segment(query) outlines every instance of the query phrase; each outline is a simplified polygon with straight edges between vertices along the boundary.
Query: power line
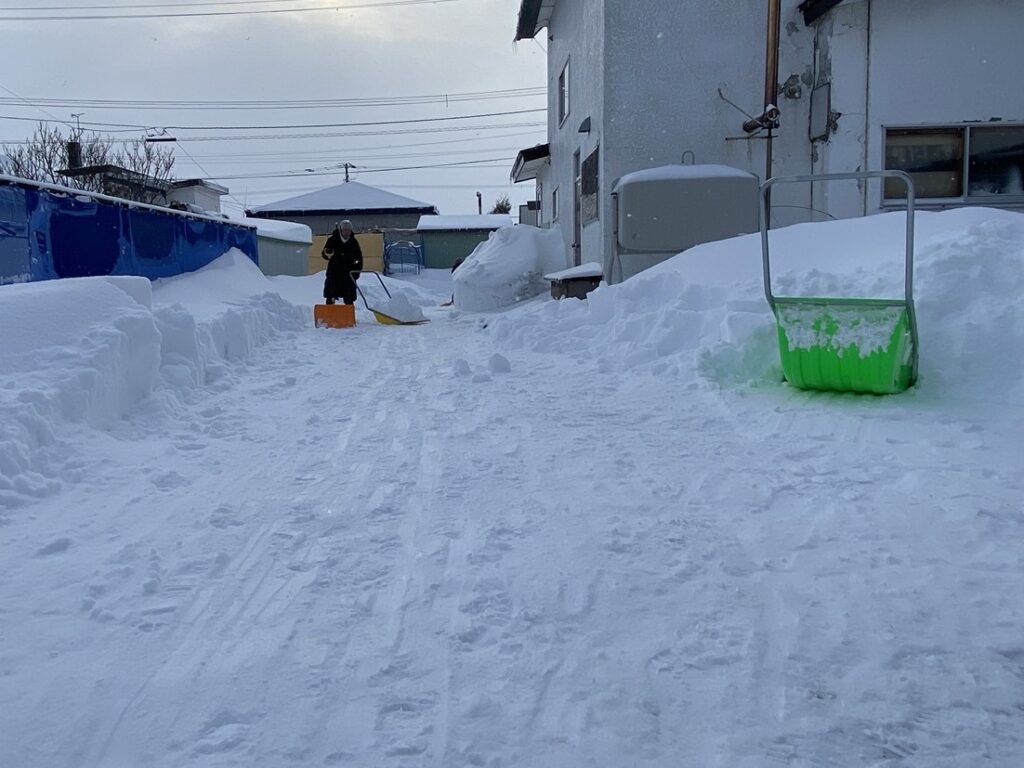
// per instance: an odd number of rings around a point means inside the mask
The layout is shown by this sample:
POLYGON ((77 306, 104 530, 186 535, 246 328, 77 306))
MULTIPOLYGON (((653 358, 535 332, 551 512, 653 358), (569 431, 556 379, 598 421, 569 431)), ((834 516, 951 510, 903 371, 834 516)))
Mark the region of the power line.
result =
POLYGON ((546 95, 546 87, 525 88, 424 95, 361 97, 330 99, 300 99, 284 100, 262 99, 238 100, 180 100, 86 99, 70 99, 47 97, 24 98, 18 97, 17 101, 0 96, 0 106, 25 103, 35 107, 48 107, 69 109, 132 110, 259 110, 328 109, 362 107, 405 106, 423 104, 449 104, 453 102, 527 98, 546 95))
MULTIPOLYGON (((538 128, 546 126, 544 122, 472 125, 468 126, 463 125, 443 127, 428 127, 387 130, 310 133, 271 134, 203 135, 186 137, 188 141, 238 141, 261 140, 303 140, 325 138, 339 138, 373 136, 413 135, 435 133, 447 133, 492 130, 505 130, 523 128, 538 128)), ((0 139, 0 144, 16 145, 31 144, 33 140, 21 139, 6 140, 0 139)), ((139 139, 110 139, 115 143, 130 143, 139 139)))
MULTIPOLYGON (((504 168, 514 158, 489 158, 481 160, 411 166, 380 168, 358 168, 359 173, 376 173, 430 169, 453 169, 470 170, 489 167, 504 168), (506 164, 496 164, 500 161, 506 164)), ((277 173, 210 176, 210 178, 221 180, 260 179, 281 178, 302 178, 337 175, 344 173, 343 168, 339 167, 335 169, 311 172, 277 173)))
MULTIPOLYGON (((142 130, 152 130, 158 128, 165 131, 238 130, 272 130, 357 127, 441 122, 521 115, 547 112, 546 108, 439 117, 378 121, 366 121, 335 123, 280 124, 258 125, 204 125, 200 126, 178 125, 152 126, 109 122, 83 121, 83 125, 125 129, 142 130)), ((67 121, 0 115, 0 119, 39 122, 57 122, 66 123, 67 121)))
MULTIPOLYGON (((507 182, 502 184, 388 184, 379 188, 388 190, 401 189, 506 189, 514 186, 507 182)), ((304 185, 295 187, 274 187, 257 190, 248 194, 265 195, 273 195, 289 193, 300 194, 308 191, 312 191, 322 188, 317 185, 304 185)), ((255 203, 256 206, 262 203, 255 203)))
POLYGON ((299 2, 304 2, 308 0, 206 0, 201 2, 190 2, 170 3, 166 2, 154 3, 120 4, 77 5, 35 6, 6 6, 0 7, 0 11, 45 11, 70 10, 74 11, 112 9, 123 10, 186 7, 223 6, 248 5, 285 4, 299 2))
POLYGON ((57 122, 62 122, 65 124, 70 125, 70 121, 61 121, 52 113, 40 106, 34 104, 0 83, 0 89, 12 95, 30 107, 36 109, 45 114, 49 115, 57 122))
MULTIPOLYGON (((369 154, 355 153, 343 150, 327 154, 322 153, 317 156, 306 159, 304 170, 308 171, 310 166, 318 166, 333 167, 340 157, 344 157, 353 162, 362 163, 377 161, 390 161, 429 158, 444 158, 485 154, 517 152, 517 147, 484 147, 471 150, 457 150, 405 153, 369 154)), ((215 167, 274 166, 287 165, 294 167, 303 160, 294 158, 266 159, 242 159, 234 157, 215 159, 204 157, 205 161, 215 167)), ((199 156, 189 156, 194 159, 199 156)))
MULTIPOLYGON (((487 136, 463 137, 455 139, 445 139, 436 141, 390 144, 365 147, 347 147, 337 150, 321 147, 314 151, 318 154, 325 152, 346 153, 381 150, 386 149, 401 149, 417 147, 436 146, 458 143, 463 144, 471 142, 530 136, 534 136, 541 132, 537 128, 535 130, 487 136)), ((220 159, 242 157, 298 157, 311 155, 313 151, 309 150, 277 151, 241 153, 201 154, 195 156, 205 159, 220 159)))
POLYGON ((157 19, 233 16, 355 10, 405 6, 434 5, 442 3, 458 2, 460 0, 387 0, 376 3, 362 3, 328 6, 276 9, 237 10, 223 11, 200 11, 180 13, 108 14, 20 16, 0 16, 0 21, 49 21, 94 20, 157 19))

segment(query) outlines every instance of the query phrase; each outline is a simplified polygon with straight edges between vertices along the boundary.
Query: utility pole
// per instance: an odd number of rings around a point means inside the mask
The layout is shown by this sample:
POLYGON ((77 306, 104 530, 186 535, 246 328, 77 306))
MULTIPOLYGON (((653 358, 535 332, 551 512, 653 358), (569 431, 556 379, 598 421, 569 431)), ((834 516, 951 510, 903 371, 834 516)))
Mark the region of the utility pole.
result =
POLYGON ((85 113, 71 113, 71 115, 76 121, 77 129, 77 133, 80 137, 81 132, 80 117, 85 113))
POLYGON ((482 215, 482 193, 478 191, 476 195, 478 203, 478 214, 482 215))
POLYGON ((356 168, 355 165, 348 162, 345 162, 343 167, 345 172, 345 181, 347 184, 350 180, 349 175, 349 168, 356 168))

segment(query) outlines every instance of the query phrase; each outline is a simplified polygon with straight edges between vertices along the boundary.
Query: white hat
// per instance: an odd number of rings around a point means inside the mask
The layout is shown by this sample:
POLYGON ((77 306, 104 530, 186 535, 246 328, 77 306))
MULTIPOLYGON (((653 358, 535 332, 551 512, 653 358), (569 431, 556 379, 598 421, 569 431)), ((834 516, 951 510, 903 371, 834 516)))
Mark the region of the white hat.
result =
POLYGON ((340 221, 339 228, 353 230, 352 222, 348 219, 340 221))

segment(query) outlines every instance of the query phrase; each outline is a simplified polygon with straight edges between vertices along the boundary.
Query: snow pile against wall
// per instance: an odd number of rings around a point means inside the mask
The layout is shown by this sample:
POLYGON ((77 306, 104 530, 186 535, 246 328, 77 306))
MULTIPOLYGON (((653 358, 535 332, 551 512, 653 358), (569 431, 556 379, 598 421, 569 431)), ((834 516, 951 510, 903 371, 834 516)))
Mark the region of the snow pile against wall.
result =
POLYGON ((176 400, 190 398, 195 389, 214 382, 225 373, 227 363, 246 359, 254 349, 277 333, 302 328, 306 313, 271 291, 270 284, 246 255, 234 250, 195 273, 155 283, 136 277, 93 277, 0 287, 0 368, 5 378, 0 393, 0 508, 15 506, 60 490, 60 478, 75 478, 77 460, 62 447, 60 435, 68 424, 82 424, 102 429, 111 427, 130 409, 152 396, 159 407, 173 410, 176 400))
POLYGON ((5 386, 0 389, 0 507, 14 506, 26 498, 42 497, 58 490, 58 467, 62 459, 57 441, 58 425, 64 422, 81 422, 103 428, 119 415, 126 404, 135 403, 154 389, 160 366, 160 336, 152 314, 150 282, 142 277, 97 277, 66 281, 0 287, 0 369, 4 374, 5 386))
MULTIPOLYGON (((585 301, 550 301, 495 320, 490 327, 503 346, 553 352, 596 363, 600 370, 644 368, 656 374, 678 376, 690 386, 713 386, 741 382, 776 382, 781 378, 774 321, 763 295, 759 236, 751 235, 695 247, 619 285, 598 287, 585 301)), ((915 300, 920 334, 920 393, 998 400, 1024 397, 1024 358, 1012 351, 1024 348, 1024 215, 991 209, 958 209, 941 213, 918 213, 916 228, 915 300)), ((899 298, 903 293, 905 214, 895 213, 861 219, 799 225, 771 232, 771 248, 775 295, 899 298)))
POLYGON ((473 311, 491 311, 507 307, 547 291, 549 286, 542 276, 567 268, 564 244, 558 230, 521 225, 497 230, 474 250, 453 275, 455 304, 462 309, 473 311))

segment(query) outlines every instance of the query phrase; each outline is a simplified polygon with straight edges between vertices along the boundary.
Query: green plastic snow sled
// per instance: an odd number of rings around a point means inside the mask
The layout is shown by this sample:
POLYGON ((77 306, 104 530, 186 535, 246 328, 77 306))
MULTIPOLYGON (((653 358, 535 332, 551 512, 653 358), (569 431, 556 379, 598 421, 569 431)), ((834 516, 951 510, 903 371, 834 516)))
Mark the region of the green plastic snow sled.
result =
POLYGON ((761 185, 761 237, 765 294, 776 318, 781 361, 786 381, 801 389, 882 394, 902 393, 916 382, 918 362, 918 338, 912 291, 914 215, 914 191, 912 179, 903 171, 888 170, 869 172, 772 178, 761 185), (783 182, 809 182, 898 177, 907 186, 907 214, 905 296, 900 299, 780 297, 772 294, 768 240, 767 191, 773 184, 783 182))

